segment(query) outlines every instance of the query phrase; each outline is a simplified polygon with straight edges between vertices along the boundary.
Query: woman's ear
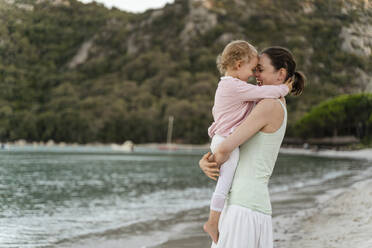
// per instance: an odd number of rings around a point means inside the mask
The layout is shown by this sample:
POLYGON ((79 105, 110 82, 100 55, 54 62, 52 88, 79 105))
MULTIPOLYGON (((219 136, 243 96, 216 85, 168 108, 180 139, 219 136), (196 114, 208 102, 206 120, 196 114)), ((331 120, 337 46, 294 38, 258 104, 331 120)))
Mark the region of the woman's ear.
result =
POLYGON ((287 75, 287 70, 284 68, 280 68, 282 69, 279 69, 278 77, 278 81, 282 83, 284 83, 285 80, 287 75))

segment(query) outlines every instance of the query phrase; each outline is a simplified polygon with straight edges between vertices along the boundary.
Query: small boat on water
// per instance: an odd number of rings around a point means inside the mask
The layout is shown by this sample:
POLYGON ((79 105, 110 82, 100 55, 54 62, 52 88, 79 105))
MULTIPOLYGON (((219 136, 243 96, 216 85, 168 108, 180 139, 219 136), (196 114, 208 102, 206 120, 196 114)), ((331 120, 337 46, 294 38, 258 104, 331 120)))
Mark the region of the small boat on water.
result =
POLYGON ((111 147, 113 150, 118 151, 129 152, 133 152, 134 150, 134 145, 132 141, 125 141, 122 145, 112 144, 111 147))

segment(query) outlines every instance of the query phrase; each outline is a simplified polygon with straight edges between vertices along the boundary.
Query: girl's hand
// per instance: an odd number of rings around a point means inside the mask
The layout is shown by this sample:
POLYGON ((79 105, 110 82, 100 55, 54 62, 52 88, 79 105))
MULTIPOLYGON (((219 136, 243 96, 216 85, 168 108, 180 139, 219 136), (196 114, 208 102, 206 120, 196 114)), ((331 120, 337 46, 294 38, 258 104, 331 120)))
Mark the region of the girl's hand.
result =
POLYGON ((294 81, 294 77, 290 77, 290 79, 289 77, 285 83, 284 83, 289 89, 289 93, 291 93, 294 81))
POLYGON ((219 167, 216 162, 215 162, 212 154, 210 153, 212 152, 208 152, 208 153, 203 155, 202 159, 199 161, 199 165, 201 169, 205 174, 207 176, 212 179, 216 181, 218 176, 219 176, 219 167))

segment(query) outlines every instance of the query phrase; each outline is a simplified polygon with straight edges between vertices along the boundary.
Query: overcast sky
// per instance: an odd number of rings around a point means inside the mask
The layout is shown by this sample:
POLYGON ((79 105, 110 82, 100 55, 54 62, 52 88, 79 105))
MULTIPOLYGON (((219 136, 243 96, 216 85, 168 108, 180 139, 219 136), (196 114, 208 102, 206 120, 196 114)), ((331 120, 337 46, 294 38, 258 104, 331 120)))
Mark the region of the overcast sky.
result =
MULTIPOLYGON (((126 11, 135 12, 143 12, 148 9, 151 8, 159 8, 163 7, 166 3, 171 3, 175 1, 173 0, 95 0, 96 2, 103 3, 106 7, 110 8, 114 6, 115 7, 126 11)), ((94 2, 93 1, 93 0, 78 0, 84 3, 94 2)))

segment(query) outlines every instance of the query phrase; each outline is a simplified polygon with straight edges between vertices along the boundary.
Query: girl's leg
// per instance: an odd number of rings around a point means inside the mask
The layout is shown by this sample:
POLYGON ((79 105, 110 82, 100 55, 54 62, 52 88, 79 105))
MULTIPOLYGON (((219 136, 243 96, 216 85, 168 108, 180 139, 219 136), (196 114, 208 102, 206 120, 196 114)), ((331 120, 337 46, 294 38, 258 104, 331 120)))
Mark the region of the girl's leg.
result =
POLYGON ((231 154, 229 158, 225 163, 221 165, 220 170, 220 175, 218 179, 216 187, 212 197, 211 204, 210 208, 215 211, 221 212, 223 209, 227 195, 229 192, 231 188, 232 183, 235 172, 239 159, 239 148, 236 148, 231 154))
MULTIPOLYGON (((239 150, 237 147, 231 154, 229 158, 225 163, 221 165, 220 171, 220 175, 217 182, 216 188, 211 200, 209 220, 204 224, 204 229, 211 237, 214 242, 217 243, 218 237, 218 224, 221 212, 224 206, 226 197, 231 187, 232 182, 235 172, 239 158, 239 150)), ((212 153, 218 146, 225 138, 217 135, 213 137, 211 147, 212 153)))

